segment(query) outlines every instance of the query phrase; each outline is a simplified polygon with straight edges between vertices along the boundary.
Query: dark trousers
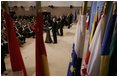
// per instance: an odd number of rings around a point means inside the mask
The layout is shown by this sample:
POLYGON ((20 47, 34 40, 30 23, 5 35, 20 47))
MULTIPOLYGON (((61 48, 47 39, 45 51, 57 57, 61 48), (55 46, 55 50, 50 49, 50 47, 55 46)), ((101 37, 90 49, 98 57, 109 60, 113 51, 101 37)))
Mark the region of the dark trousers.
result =
POLYGON ((53 33, 53 37, 54 43, 57 43, 57 35, 56 31, 52 31, 53 33))
POLYGON ((63 28, 60 28, 60 35, 63 36, 63 28))
POLYGON ((57 31, 57 35, 60 35, 58 29, 57 31))

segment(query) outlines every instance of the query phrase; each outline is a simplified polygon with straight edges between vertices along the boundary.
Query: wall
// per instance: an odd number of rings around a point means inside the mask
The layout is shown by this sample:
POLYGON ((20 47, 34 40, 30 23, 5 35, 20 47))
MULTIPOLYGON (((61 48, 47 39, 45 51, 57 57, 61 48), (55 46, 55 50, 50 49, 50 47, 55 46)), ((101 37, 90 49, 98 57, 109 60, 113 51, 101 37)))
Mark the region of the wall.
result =
MULTIPOLYGON (((70 7, 68 6, 72 5, 76 7, 78 7, 82 6, 83 1, 41 1, 41 5, 42 7, 46 7, 50 5, 53 5, 59 7, 65 6, 63 7, 70 7)), ((36 2, 34 1, 9 1, 9 6, 12 6, 10 7, 15 6, 19 6, 17 7, 22 6, 27 7, 32 6, 36 6, 36 2)), ((88 1, 88 7, 92 6, 91 5, 91 1, 88 1)))
MULTIPOLYGON (((70 7, 56 7, 52 9, 53 8, 46 7, 42 7, 42 11, 45 12, 51 12, 52 15, 55 16, 53 15, 59 16, 64 14, 65 15, 69 14, 70 13, 74 13, 76 9, 77 12, 79 8, 80 7, 77 7, 70 9, 70 7)), ((15 11, 17 16, 22 15, 20 16, 27 15, 36 15, 36 9, 34 8, 28 8, 30 9, 26 11, 26 10, 19 7, 18 7, 15 9, 13 10, 15 11)))
POLYGON ((27 10, 26 8, 22 9, 21 7, 18 7, 14 9, 15 12, 17 16, 22 15, 20 16, 27 15, 25 16, 32 15, 36 15, 36 9, 34 8, 30 8, 27 10))
POLYGON ((47 10, 49 13, 50 11, 53 16, 55 15, 58 16, 65 14, 63 15, 68 15, 70 13, 74 13, 76 9, 76 11, 80 8, 77 7, 70 9, 70 7, 54 7, 53 9, 48 7, 43 7, 42 10, 43 11, 47 10))
MULTIPOLYGON (((81 6, 83 2, 84 1, 42 1, 41 6, 42 4, 42 11, 52 12, 50 13, 53 15, 59 16, 64 14, 67 15, 67 14, 72 12, 73 13, 74 13, 76 9, 77 12, 78 8, 79 10, 81 6), (53 9, 48 7, 49 5, 53 5, 55 7, 53 9), (75 7, 71 9, 70 9, 70 5, 73 5, 75 7)), ((15 9, 11 9, 15 11, 17 16, 22 15, 36 15, 36 9, 35 8, 31 8, 30 6, 34 6, 37 4, 33 1, 9 1, 8 3, 10 8, 11 7, 17 6, 17 8, 15 9), (23 6, 24 8, 23 10, 20 6, 23 6)), ((90 7, 91 3, 92 2, 88 2, 88 7, 90 7)))

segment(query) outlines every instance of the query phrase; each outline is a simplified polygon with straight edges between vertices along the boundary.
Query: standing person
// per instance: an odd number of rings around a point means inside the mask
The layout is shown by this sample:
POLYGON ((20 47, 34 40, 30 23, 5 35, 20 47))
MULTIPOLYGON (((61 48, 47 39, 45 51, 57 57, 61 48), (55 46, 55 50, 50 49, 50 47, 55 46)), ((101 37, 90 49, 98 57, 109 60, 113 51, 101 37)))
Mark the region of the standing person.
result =
POLYGON ((60 19, 60 17, 57 17, 57 35, 60 35, 59 31, 60 27, 60 22, 61 24, 60 19))
POLYGON ((47 21, 48 19, 49 27, 53 27, 52 26, 53 21, 51 15, 49 15, 47 21))
POLYGON ((53 18, 52 29, 52 31, 54 43, 57 43, 57 23, 55 18, 53 18))
POLYGON ((71 12, 70 17, 70 24, 72 24, 73 20, 73 14, 71 12))
POLYGON ((45 43, 52 43, 52 38, 51 40, 50 32, 51 28, 49 27, 49 23, 50 22, 46 21, 45 22, 44 30, 46 31, 46 36, 45 43))
POLYGON ((61 17, 60 15, 60 23, 61 21, 60 28, 60 36, 63 36, 63 32, 64 22, 64 17, 61 17))
POLYGON ((68 23, 68 29, 70 29, 70 25, 72 24, 73 16, 72 12, 68 17, 68 21, 69 25, 68 23))
POLYGON ((59 31, 58 30, 60 27, 59 21, 55 21, 57 22, 57 35, 59 35, 59 31))

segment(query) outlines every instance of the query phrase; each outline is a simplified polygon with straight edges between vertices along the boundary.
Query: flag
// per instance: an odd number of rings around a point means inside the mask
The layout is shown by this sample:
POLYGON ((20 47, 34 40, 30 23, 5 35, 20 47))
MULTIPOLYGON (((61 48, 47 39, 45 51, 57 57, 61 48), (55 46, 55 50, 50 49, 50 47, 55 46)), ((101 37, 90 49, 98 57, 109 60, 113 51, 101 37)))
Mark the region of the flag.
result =
POLYGON ((89 28, 90 33, 92 29, 92 26, 94 18, 96 12, 97 6, 97 1, 92 1, 91 7, 92 5, 90 12, 90 19, 89 28))
POLYGON ((86 29, 88 29, 89 21, 89 15, 87 15, 86 18, 86 29))
MULTIPOLYGON (((113 7, 113 2, 112 1, 108 1, 106 7, 107 7, 106 10, 107 8, 106 13, 106 17, 107 15, 106 19, 107 23, 106 21, 105 26, 104 34, 102 39, 104 39, 107 27, 109 23, 110 19, 112 15, 113 7)), ((105 3, 104 2, 104 4, 105 4, 105 3)))
MULTIPOLYGON (((81 75, 87 75, 87 68, 86 70, 88 62, 90 54, 90 51, 88 51, 86 55, 85 61, 82 63, 81 71, 81 75)), ((89 38, 89 45, 91 43, 95 30, 97 26, 98 13, 97 10, 94 17, 93 25, 92 26, 92 30, 91 34, 89 38)))
POLYGON ((110 49, 109 58, 110 58, 109 63, 109 68, 108 75, 111 76, 117 76, 117 18, 116 21, 113 34, 112 36, 112 40, 110 45, 110 49))
POLYGON ((100 19, 101 15, 101 10, 102 12, 105 1, 97 1, 97 5, 98 13, 98 19, 100 19))
POLYGON ((16 37, 15 29, 13 25, 13 21, 11 17, 5 12, 4 11, 4 15, 6 23, 7 36, 8 40, 8 49, 10 56, 11 65, 13 73, 14 74, 20 72, 26 76, 27 76, 27 74, 24 63, 23 62, 22 56, 20 50, 18 41, 16 37))
POLYGON ((90 33, 92 29, 92 26, 94 18, 96 11, 97 9, 98 11, 98 19, 100 16, 100 14, 104 5, 104 1, 92 1, 92 5, 91 9, 90 18, 89 29, 90 33))
MULTIPOLYGON (((90 50, 90 46, 88 51, 84 62, 84 64, 83 63, 81 68, 81 75, 88 75, 87 73, 89 73, 87 71, 88 64, 89 62, 88 62, 90 58, 90 55, 91 55, 91 50, 90 50)), ((109 11, 111 13, 110 8, 107 8, 107 11, 106 12, 107 14, 105 15, 105 24, 104 27, 106 27, 106 22, 108 20, 108 17, 109 17, 109 11), (106 16, 108 16, 106 17, 106 16)), ((102 17, 101 15, 102 14, 102 11, 101 11, 101 14, 99 15, 100 12, 100 9, 98 8, 98 12, 99 12, 98 14, 98 17, 99 17, 98 24, 100 21, 102 17), (101 16, 101 17, 100 16, 101 16)), ((103 33, 102 36, 101 35, 102 39, 103 39, 104 32, 105 28, 104 29, 102 29, 103 32, 102 32, 103 33)), ((108 2, 108 6, 107 7, 109 7, 109 5, 111 6, 111 2, 108 2)), ((101 7, 102 5, 101 4, 103 4, 103 2, 102 3, 100 3, 101 6, 98 6, 101 7)), ((89 44, 92 45, 92 44, 89 44)), ((104 41, 102 40, 102 41, 104 41)), ((98 4, 99 5, 99 4, 98 4)), ((95 34, 94 34, 95 35, 95 34)), ((93 40, 93 39, 92 40, 93 40)), ((94 46, 94 45, 93 45, 94 46)))
POLYGON ((101 59, 100 70, 100 74, 101 76, 106 75, 104 76, 108 75, 108 71, 109 59, 110 46, 113 32, 114 28, 117 15, 113 15, 111 18, 106 30, 105 36, 103 41, 101 53, 101 59))
POLYGON ((97 71, 100 71, 92 68, 94 67, 95 68, 99 66, 100 65, 98 64, 98 66, 94 66, 97 65, 97 63, 98 62, 99 64, 99 61, 96 62, 96 64, 95 63, 96 60, 99 60, 99 58, 96 58, 100 56, 100 50, 99 52, 100 48, 101 43, 100 45, 101 41, 101 38, 100 37, 102 33, 104 21, 105 17, 102 16, 101 20, 99 21, 101 22, 99 22, 94 35, 89 47, 89 49, 86 56, 84 63, 81 68, 81 75, 96 75, 97 71))
POLYGON ((91 43, 94 33, 95 32, 98 20, 98 12, 97 9, 94 17, 94 20, 92 25, 92 29, 90 37, 90 41, 89 42, 91 43))
POLYGON ((88 61, 87 70, 88 75, 92 76, 95 75, 93 76, 98 76, 99 75, 100 61, 101 50, 102 42, 102 38, 105 26, 104 25, 106 21, 104 20, 106 20, 106 16, 102 16, 101 19, 98 24, 94 35, 92 41, 90 45, 89 52, 90 50, 90 57, 88 61))
POLYGON ((76 76, 80 75, 80 70, 82 59, 84 47, 85 33, 85 28, 86 16, 84 15, 80 15, 79 18, 77 25, 77 27, 74 39, 73 48, 71 56, 71 62, 70 60, 67 74, 69 76, 76 76))
POLYGON ((35 30, 36 28, 36 54, 35 52, 36 58, 36 76, 48 76, 49 74, 49 70, 47 56, 45 47, 43 39, 43 17, 42 13, 38 13, 36 19, 36 25, 35 30))

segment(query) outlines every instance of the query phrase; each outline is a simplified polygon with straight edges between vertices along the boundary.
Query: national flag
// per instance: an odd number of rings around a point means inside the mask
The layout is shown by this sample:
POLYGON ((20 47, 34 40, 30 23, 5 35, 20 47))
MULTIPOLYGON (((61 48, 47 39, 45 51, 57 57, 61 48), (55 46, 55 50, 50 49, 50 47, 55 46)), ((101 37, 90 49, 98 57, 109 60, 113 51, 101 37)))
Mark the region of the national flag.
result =
POLYGON ((101 54, 101 58, 100 71, 100 75, 103 76, 103 75, 107 76, 108 75, 108 71, 109 59, 110 46, 113 32, 114 28, 117 15, 113 15, 110 20, 108 26, 107 25, 105 36, 103 40, 101 54))
POLYGON ((94 35, 89 47, 89 49, 87 53, 87 55, 85 59, 85 63, 86 64, 82 65, 81 71, 81 75, 92 75, 90 76, 95 75, 99 75, 100 61, 100 57, 101 45, 101 41, 102 41, 101 37, 103 33, 104 26, 105 20, 105 16, 102 16, 98 24, 94 35))
POLYGON ((86 18, 86 29, 88 29, 89 21, 89 15, 87 15, 86 18))
POLYGON ((12 18, 5 12, 4 11, 4 15, 6 23, 7 36, 8 40, 8 49, 10 56, 11 65, 12 69, 14 75, 19 72, 21 75, 25 74, 23 75, 27 76, 27 74, 24 63, 23 62, 22 56, 20 50, 18 41, 16 37, 15 27, 14 29, 14 27, 12 18))
POLYGON ((104 5, 105 1, 97 1, 97 5, 98 15, 98 22, 100 18, 101 17, 101 13, 103 10, 104 5))
POLYGON ((92 1, 92 5, 90 14, 90 18, 89 29, 90 33, 92 30, 92 26, 94 18, 94 17, 97 9, 98 11, 98 19, 100 16, 100 14, 104 5, 104 1, 92 1))
POLYGON ((116 21, 113 34, 112 36, 112 40, 110 45, 110 49, 109 58, 110 58, 109 63, 109 68, 108 75, 111 76, 117 76, 117 18, 116 21))
POLYGON ((90 13, 90 18, 89 29, 90 33, 92 29, 92 26, 94 18, 96 12, 97 6, 97 1, 92 1, 90 13))
POLYGON ((97 9, 94 17, 94 20, 92 25, 92 29, 89 42, 91 43, 93 36, 97 26, 98 18, 98 12, 97 9))
POLYGON ((67 75, 70 76, 76 76, 80 75, 80 71, 82 59, 84 47, 85 33, 85 28, 86 16, 84 15, 80 15, 79 18, 77 25, 77 27, 76 32, 74 40, 72 53, 71 56, 71 60, 69 64, 67 75))
MULTIPOLYGON (((81 70, 81 75, 87 75, 87 68, 86 70, 88 62, 90 54, 90 51, 88 51, 84 62, 82 65, 81 70)), ((90 40, 89 41, 89 45, 91 43, 95 30, 97 26, 98 14, 97 10, 96 13, 94 17, 93 25, 92 26, 92 30, 91 34, 89 38, 90 40)))
POLYGON ((49 70, 47 56, 45 47, 43 39, 43 17, 42 13, 38 13, 36 19, 36 28, 35 26, 36 34, 36 54, 35 52, 36 58, 36 76, 48 76, 49 74, 49 70))
POLYGON ((106 20, 106 16, 102 16, 101 19, 98 24, 94 35, 92 41, 90 45, 89 52, 90 50, 90 57, 88 61, 87 70, 87 72, 89 76, 94 76, 92 75, 97 76, 99 75, 100 62, 101 50, 102 42, 102 38, 105 26, 104 25, 106 21, 104 20, 106 20))
POLYGON ((107 22, 105 24, 105 28, 103 38, 104 39, 106 31, 108 25, 113 12, 113 5, 114 5, 112 1, 108 1, 108 2, 104 2, 105 5, 107 3, 106 8, 107 6, 106 10, 107 8, 106 13, 106 17, 107 15, 106 20, 107 22))
MULTIPOLYGON (((89 49, 89 51, 87 53, 86 58, 84 62, 84 64, 82 64, 81 73, 83 75, 87 75, 87 70, 88 62, 91 54, 89 49), (83 72, 82 73, 82 71, 83 71, 83 72)), ((111 11, 109 9, 112 7, 108 8, 107 12, 106 10, 107 16, 105 19, 105 25, 103 26, 107 27, 105 26, 106 24, 106 20, 107 22, 109 15, 109 11, 111 14, 111 11)), ((101 19, 101 17, 99 17, 98 24, 101 19)), ((111 7, 111 2, 109 2, 108 3, 111 7)), ((104 33, 104 31, 106 29, 104 29, 102 33, 104 33)), ((103 40, 103 36, 104 34, 100 37, 102 37, 103 40)), ((108 5, 107 7, 109 7, 108 5)), ((101 6, 100 5, 100 7, 101 7, 101 6)), ((102 15, 102 12, 101 13, 102 15)), ((100 14, 100 16, 101 16, 101 15, 100 14)))

